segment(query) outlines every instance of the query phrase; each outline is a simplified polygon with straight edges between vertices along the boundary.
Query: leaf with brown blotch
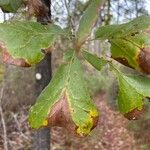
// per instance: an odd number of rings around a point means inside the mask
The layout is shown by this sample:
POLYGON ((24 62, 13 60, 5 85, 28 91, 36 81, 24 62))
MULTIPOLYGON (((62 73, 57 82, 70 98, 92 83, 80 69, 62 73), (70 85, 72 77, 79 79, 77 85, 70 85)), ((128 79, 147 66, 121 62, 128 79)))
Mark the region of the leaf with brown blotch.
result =
POLYGON ((40 23, 28 21, 11 21, 13 22, 8 22, 0 23, 0 41, 4 44, 0 44, 1 48, 4 47, 4 57, 4 61, 13 64, 21 65, 26 66, 26 64, 33 65, 34 65, 40 62, 44 57, 45 56, 41 50, 44 50, 45 53, 49 52, 56 41, 56 40, 60 35, 64 34, 63 30, 59 27, 53 24, 45 25, 45 26, 40 24, 40 23))
POLYGON ((120 112, 123 113, 126 118, 133 118, 137 116, 134 116, 134 110, 137 110, 135 111, 140 112, 142 110, 143 106, 143 102, 144 96, 139 92, 132 86, 132 82, 128 81, 129 78, 126 76, 122 74, 118 74, 119 89, 118 100, 118 107, 120 112))
POLYGON ((76 130, 76 126, 72 120, 70 112, 68 103, 67 102, 67 96, 64 92, 64 95, 60 98, 59 102, 56 103, 53 107, 48 117, 48 124, 51 126, 59 126, 67 128, 70 131, 74 131, 76 130))
POLYGON ((118 80, 119 91, 118 96, 118 106, 119 110, 124 116, 130 120, 135 120, 140 118, 143 113, 143 109, 144 101, 143 103, 144 98, 150 97, 150 79, 149 77, 145 77, 140 75, 126 75, 120 71, 113 65, 111 63, 112 68, 115 72, 117 76, 118 80))
POLYGON ((142 109, 140 110, 136 108, 131 111, 125 114, 124 113, 124 117, 130 120, 136 120, 140 119, 144 112, 144 110, 142 109))
POLYGON ((66 54, 65 61, 65 63, 61 65, 50 83, 44 90, 39 97, 36 104, 30 109, 29 120, 31 127, 37 129, 44 126, 60 126, 65 128, 70 132, 82 136, 88 135, 95 126, 96 126, 98 119, 99 114, 97 109, 92 101, 88 91, 87 90, 85 82, 83 75, 83 70, 80 62, 76 56, 75 55, 75 51, 71 50, 66 54))
POLYGON ((0 49, 2 52, 2 61, 6 64, 18 66, 23 67, 29 67, 32 66, 28 64, 24 59, 20 59, 14 58, 11 56, 6 48, 4 43, 2 42, 0 42, 0 49))
POLYGON ((150 47, 145 48, 141 49, 141 50, 138 56, 139 65, 143 72, 147 74, 150 74, 150 47))
POLYGON ((29 67, 32 65, 30 65, 23 59, 15 59, 7 52, 9 51, 3 50, 2 53, 2 59, 5 64, 13 65, 21 67, 29 67))
POLYGON ((100 27, 96 33, 96 38, 99 39, 108 39, 111 44, 111 48, 112 58, 124 65, 130 67, 147 74, 150 74, 150 16, 141 16, 128 23, 123 24, 119 25, 112 25, 108 26, 100 27))

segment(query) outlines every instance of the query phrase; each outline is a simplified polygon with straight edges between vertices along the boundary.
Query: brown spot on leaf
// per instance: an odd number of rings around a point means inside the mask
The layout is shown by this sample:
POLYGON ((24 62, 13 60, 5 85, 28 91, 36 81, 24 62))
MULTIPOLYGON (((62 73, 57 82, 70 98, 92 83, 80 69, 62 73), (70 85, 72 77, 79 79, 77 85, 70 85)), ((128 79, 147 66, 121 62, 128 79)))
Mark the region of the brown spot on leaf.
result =
POLYGON ((92 130, 96 127, 98 123, 99 117, 98 116, 96 117, 91 118, 93 119, 93 127, 90 129, 92 130))
MULTIPOLYGON (((48 120, 48 125, 51 126, 57 126, 66 128, 68 132, 72 133, 70 134, 78 135, 77 131, 79 127, 74 123, 72 119, 71 112, 73 112, 72 108, 70 108, 68 102, 66 94, 65 94, 60 98, 59 102, 56 103, 53 107, 49 115, 48 120)), ((92 117, 93 123, 93 128, 92 126, 91 130, 95 128, 97 124, 98 120, 98 117, 92 117)), ((86 136, 86 134, 80 134, 80 136, 86 136)))
POLYGON ((2 53, 2 58, 3 62, 7 64, 12 65, 23 67, 29 67, 32 66, 27 63, 27 61, 26 63, 24 59, 15 59, 5 50, 3 50, 2 53))
POLYGON ((120 63, 128 67, 133 68, 128 62, 129 61, 125 58, 117 57, 119 58, 112 58, 114 59, 120 63))
POLYGON ((71 117, 71 115, 70 111, 73 111, 69 109, 69 105, 68 104, 66 95, 64 95, 60 98, 59 102, 56 103, 53 107, 51 112, 50 112, 48 120, 48 124, 51 126, 57 126, 64 127, 69 131, 73 133, 75 133, 76 129, 76 126, 71 117))
POLYGON ((136 108, 131 111, 125 114, 124 113, 125 118, 126 118, 130 120, 138 120, 141 116, 142 115, 144 110, 143 111, 143 107, 142 110, 140 110, 137 108, 136 108))
POLYGON ((6 47, 5 48, 5 43, 4 42, 0 42, 0 50, 2 50, 2 61, 7 64, 12 65, 23 67, 28 67, 32 66, 30 65, 23 59, 16 59, 11 56, 8 51, 6 47))
POLYGON ((150 48, 144 48, 143 50, 142 48, 139 54, 138 59, 139 65, 142 71, 147 74, 150 74, 150 48))

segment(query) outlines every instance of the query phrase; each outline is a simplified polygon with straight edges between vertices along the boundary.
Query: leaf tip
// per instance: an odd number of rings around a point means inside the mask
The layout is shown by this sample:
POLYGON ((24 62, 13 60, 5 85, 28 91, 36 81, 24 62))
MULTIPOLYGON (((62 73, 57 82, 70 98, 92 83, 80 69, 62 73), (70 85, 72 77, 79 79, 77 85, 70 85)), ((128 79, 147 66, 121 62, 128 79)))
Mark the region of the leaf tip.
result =
POLYGON ((97 109, 94 109, 90 111, 89 115, 92 117, 94 117, 94 118, 99 116, 99 113, 97 109))
POLYGON ((139 118, 143 115, 144 109, 143 108, 139 109, 141 108, 136 108, 131 111, 125 114, 124 113, 124 117, 128 119, 129 120, 136 120, 141 119, 139 118))
POLYGON ((48 120, 44 120, 42 125, 44 126, 48 126, 48 120))
POLYGON ((93 110, 95 111, 91 111, 89 114, 89 118, 84 124, 84 125, 79 126, 76 131, 78 135, 82 136, 86 136, 90 134, 91 132, 97 125, 99 117, 99 114, 97 110, 93 110))

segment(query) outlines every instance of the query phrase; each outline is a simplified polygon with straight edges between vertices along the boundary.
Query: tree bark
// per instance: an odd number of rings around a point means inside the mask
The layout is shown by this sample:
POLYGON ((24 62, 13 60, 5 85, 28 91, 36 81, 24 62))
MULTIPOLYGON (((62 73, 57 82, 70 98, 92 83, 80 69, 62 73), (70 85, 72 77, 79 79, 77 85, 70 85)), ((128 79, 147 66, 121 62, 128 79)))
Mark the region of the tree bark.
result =
MULTIPOLYGON (((40 96, 39 95, 43 89, 47 86, 51 79, 52 74, 51 63, 51 54, 46 54, 45 58, 36 66, 36 83, 35 87, 36 91, 35 92, 36 96, 40 96)), ((33 135, 33 150, 50 150, 50 128, 42 128, 34 132, 33 135)), ((51 10, 50 5, 51 7, 51 1, 49 0, 43 0, 43 1, 48 8, 49 8, 49 12, 48 13, 49 19, 47 19, 47 16, 46 16, 42 18, 37 18, 37 21, 41 23, 42 24, 46 24, 50 21, 51 17, 51 10)))
MULTIPOLYGON (((38 97, 41 92, 50 81, 51 77, 51 56, 50 54, 46 54, 46 55, 42 62, 38 65, 37 64, 36 71, 36 75, 41 75, 39 79, 39 76, 36 80, 36 97, 37 95, 38 97)), ((50 150, 50 128, 42 128, 36 131, 34 131, 33 136, 34 141, 33 146, 33 150, 50 150)))

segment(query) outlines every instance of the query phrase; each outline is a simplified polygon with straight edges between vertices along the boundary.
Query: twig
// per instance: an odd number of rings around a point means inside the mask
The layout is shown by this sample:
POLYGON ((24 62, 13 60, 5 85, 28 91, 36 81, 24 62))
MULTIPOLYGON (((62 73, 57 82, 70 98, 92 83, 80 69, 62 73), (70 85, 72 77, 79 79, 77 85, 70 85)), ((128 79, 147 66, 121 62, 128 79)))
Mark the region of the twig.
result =
POLYGON ((70 12, 69 7, 67 1, 68 0, 64 0, 64 3, 68 14, 70 17, 70 12))
POLYGON ((19 122, 17 118, 17 115, 12 112, 11 114, 14 119, 14 121, 15 121, 17 126, 20 133, 23 138, 29 141, 29 138, 23 133, 19 122))
POLYGON ((71 15, 69 7, 67 0, 64 0, 64 4, 66 8, 70 22, 69 25, 70 23, 70 27, 73 31, 73 35, 75 31, 74 26, 74 22, 71 15))
POLYGON ((98 40, 99 39, 91 38, 93 39, 88 39, 84 42, 87 43, 85 42, 90 42, 98 40))
POLYGON ((3 92, 4 90, 2 85, 2 87, 0 95, 0 113, 3 130, 3 134, 4 144, 4 150, 8 150, 8 145, 7 136, 7 132, 6 125, 3 112, 2 108, 2 104, 3 92))

